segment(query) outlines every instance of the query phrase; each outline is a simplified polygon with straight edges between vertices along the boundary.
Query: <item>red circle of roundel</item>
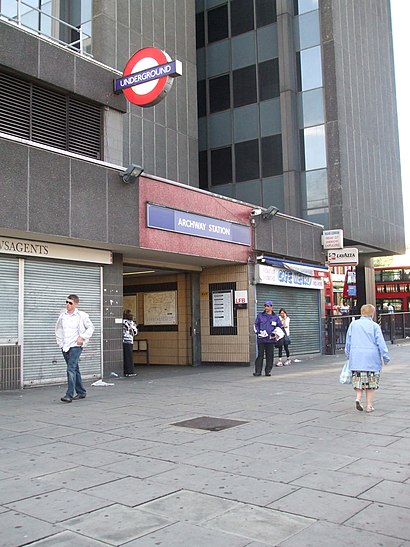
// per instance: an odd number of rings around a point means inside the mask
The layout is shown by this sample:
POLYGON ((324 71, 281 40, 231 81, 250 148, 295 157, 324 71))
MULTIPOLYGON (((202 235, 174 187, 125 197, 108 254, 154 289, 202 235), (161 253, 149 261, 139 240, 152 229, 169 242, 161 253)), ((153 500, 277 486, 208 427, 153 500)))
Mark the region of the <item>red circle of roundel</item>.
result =
MULTIPOLYGON (((161 98, 168 81, 168 76, 164 76, 156 80, 156 83, 153 89, 145 94, 138 94, 134 92, 132 87, 124 89, 123 93, 130 102, 139 106, 148 106, 156 104, 161 98)), ((125 77, 133 73, 133 70, 136 64, 145 58, 152 58, 157 63, 145 68, 150 68, 170 62, 170 59, 164 51, 152 47, 148 47, 140 50, 131 57, 124 68, 123 75, 125 77)))

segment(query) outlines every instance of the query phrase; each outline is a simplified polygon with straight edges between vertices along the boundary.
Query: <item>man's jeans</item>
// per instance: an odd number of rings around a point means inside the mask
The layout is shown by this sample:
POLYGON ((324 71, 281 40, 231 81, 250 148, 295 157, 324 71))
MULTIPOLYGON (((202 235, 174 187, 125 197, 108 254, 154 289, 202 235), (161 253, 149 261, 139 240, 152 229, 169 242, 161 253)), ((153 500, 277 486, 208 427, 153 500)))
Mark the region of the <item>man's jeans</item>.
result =
POLYGON ((68 385, 66 395, 67 397, 74 398, 74 391, 79 395, 86 395, 86 390, 83 384, 79 367, 79 361, 83 348, 79 346, 72 347, 66 352, 62 352, 65 360, 67 364, 67 375, 68 385))

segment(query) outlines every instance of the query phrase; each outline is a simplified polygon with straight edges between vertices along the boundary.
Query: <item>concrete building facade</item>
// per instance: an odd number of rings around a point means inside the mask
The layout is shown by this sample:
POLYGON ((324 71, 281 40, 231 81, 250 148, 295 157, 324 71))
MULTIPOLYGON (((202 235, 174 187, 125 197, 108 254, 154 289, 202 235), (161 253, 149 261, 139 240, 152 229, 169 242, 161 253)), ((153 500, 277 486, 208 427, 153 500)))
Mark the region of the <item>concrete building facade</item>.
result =
MULTIPOLYGON (((272 173, 271 155, 284 171, 259 180, 265 193, 232 194, 208 179, 206 189, 203 182, 203 118, 198 110, 200 64, 197 59, 195 20, 208 9, 247 2, 169 0, 112 2, 108 0, 67 2, 51 1, 51 10, 24 7, 20 2, 0 2, 0 163, 2 167, 0 222, 0 301, 3 312, 0 322, 1 389, 62 381, 66 370, 54 340, 54 323, 68 293, 75 292, 96 326, 96 333, 82 359, 84 375, 91 378, 122 371, 122 312, 125 305, 133 310, 140 328, 134 347, 136 363, 198 365, 202 363, 249 364, 255 358, 254 316, 264 298, 274 299, 277 307, 285 305, 293 316, 294 351, 321 351, 321 273, 326 259, 320 242, 323 225, 345 229, 345 238, 375 248, 396 252, 401 246, 402 218, 398 207, 392 216, 399 184, 394 99, 383 106, 377 132, 382 153, 381 125, 390 123, 389 136, 394 152, 389 163, 383 155, 372 166, 376 181, 387 171, 391 173, 391 201, 365 215, 359 204, 360 219, 344 210, 347 187, 350 201, 364 194, 360 176, 350 177, 369 162, 363 141, 352 165, 348 147, 357 133, 342 124, 348 110, 339 86, 333 99, 325 77, 331 78, 331 53, 340 37, 334 29, 342 18, 336 4, 320 2, 320 25, 327 38, 323 59, 329 59, 329 68, 323 67, 326 143, 338 141, 332 161, 326 160, 327 203, 320 201, 320 213, 304 214, 305 170, 301 169, 300 138, 297 117, 300 96, 285 69, 286 58, 291 56, 296 18, 294 2, 250 2, 253 10, 264 6, 265 20, 271 20, 274 6, 276 21, 263 26, 268 35, 280 35, 279 97, 258 102, 265 133, 257 134, 258 148, 272 173), (113 92, 113 81, 121 76, 128 59, 142 47, 157 47, 182 63, 182 73, 163 100, 151 108, 139 108, 113 92), (125 184, 121 176, 129 164, 139 164, 145 169, 136 184, 125 184), (278 257, 276 265, 266 265, 260 257, 278 257), (280 208, 276 215, 264 215, 271 204, 280 208), (313 317, 306 332, 305 313, 313 317), (207 226, 207 237, 197 231, 207 226)), ((272 92, 269 77, 272 58, 268 43, 261 40, 267 63, 261 70, 269 97, 272 92)), ((224 139, 225 126, 207 114, 215 136, 224 139)), ((237 114, 241 133, 246 135, 247 115, 237 114)), ((245 160, 254 145, 245 145, 241 151, 245 160)), ((212 174, 212 148, 205 151, 212 174)), ((393 82, 381 77, 387 94, 393 82)), ((224 155, 215 155, 223 168, 224 155)), ((229 106, 230 115, 236 116, 236 108, 229 106)), ((385 24, 384 10, 378 15, 385 24)), ((393 65, 384 64, 390 74, 393 65)))

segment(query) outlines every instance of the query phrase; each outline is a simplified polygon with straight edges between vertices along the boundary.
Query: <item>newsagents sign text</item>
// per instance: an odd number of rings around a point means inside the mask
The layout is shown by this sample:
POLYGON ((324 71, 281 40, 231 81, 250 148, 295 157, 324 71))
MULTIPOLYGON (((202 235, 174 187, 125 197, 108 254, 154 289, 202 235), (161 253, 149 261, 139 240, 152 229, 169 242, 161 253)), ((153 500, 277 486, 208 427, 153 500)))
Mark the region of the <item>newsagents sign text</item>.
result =
POLYGON ((250 246, 251 233, 249 226, 243 225, 186 212, 148 203, 147 206, 147 227, 154 228, 200 237, 244 245, 250 246))

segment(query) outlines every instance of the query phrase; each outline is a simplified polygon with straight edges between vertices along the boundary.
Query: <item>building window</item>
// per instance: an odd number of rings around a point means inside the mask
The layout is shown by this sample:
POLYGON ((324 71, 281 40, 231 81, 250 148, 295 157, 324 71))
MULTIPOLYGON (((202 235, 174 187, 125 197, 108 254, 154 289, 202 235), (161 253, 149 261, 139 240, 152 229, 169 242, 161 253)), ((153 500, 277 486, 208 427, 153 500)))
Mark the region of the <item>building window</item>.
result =
POLYGON ((207 33, 208 43, 214 42, 228 38, 229 33, 228 26, 228 10, 227 5, 223 5, 207 12, 207 33))
POLYGON ((302 208, 306 210, 310 210, 324 208, 328 206, 327 169, 321 169, 319 170, 311 171, 307 172, 302 175, 302 202, 303 200, 302 208))
POLYGON ((256 20, 256 24, 257 28, 263 27, 276 22, 277 18, 276 5, 276 0, 255 0, 256 20))
POLYGON ((298 68, 299 75, 298 81, 299 91, 305 91, 323 86, 322 75, 322 67, 321 50, 320 46, 307 49, 300 52, 297 56, 298 68))
POLYGON ((198 118, 206 116, 206 80, 202 80, 197 82, 197 100, 198 118))
POLYGON ((296 15, 306 13, 310 11, 317 10, 318 10, 318 0, 294 0, 294 14, 296 15))
POLYGON ((257 102, 256 72, 256 67, 254 65, 233 71, 233 96, 234 108, 257 102))
POLYGON ((254 23, 253 0, 234 0, 231 4, 231 35, 234 36, 245 33, 254 29, 254 23))
POLYGON ((323 124, 319 126, 311 127, 303 129, 304 166, 305 171, 320 169, 326 167, 326 152, 325 129, 323 124))
POLYGON ((197 49, 201 48, 205 46, 205 31, 204 16, 204 12, 201 12, 196 14, 196 47, 197 49))
POLYGON ((199 152, 199 187, 202 189, 208 189, 208 176, 207 155, 207 151, 203 151, 199 152))
POLYGON ((92 0, 78 0, 74 2, 69 2, 65 0, 27 0, 21 3, 14 0, 0 1, 0 15, 11 21, 17 22, 19 25, 43 35, 80 52, 91 55, 91 40, 92 28, 91 24, 92 14, 92 0))
POLYGON ((307 14, 299 16, 298 21, 299 36, 300 50, 302 50, 319 45, 321 41, 320 30, 319 11, 314 11, 307 14))
POLYGON ((99 105, 87 102, 68 96, 38 85, 0 73, 0 131, 12 135, 60 149, 98 159, 102 159, 101 143, 102 127, 101 109, 99 105))
POLYGON ((228 183, 232 183, 232 151, 230 146, 228 147, 212 150, 211 151, 211 183, 213 186, 226 184, 228 183))
POLYGON ((301 105, 302 111, 300 112, 301 126, 304 127, 319 125, 324 123, 324 109, 323 88, 317 88, 317 89, 306 92, 300 94, 302 101, 301 105))
POLYGON ((252 180, 260 178, 259 167, 259 148, 258 139, 248 141, 235 144, 235 178, 237 182, 252 180))
POLYGON ((258 64, 259 88, 259 95, 260 101, 268 100, 275 97, 279 97, 279 63, 277 58, 275 59, 269 60, 258 64))
POLYGON ((282 147, 281 134, 265 137, 261 139, 262 157, 262 178, 279 175, 283 173, 282 147))
POLYGON ((209 103, 210 113, 213 113, 225 110, 230 108, 230 79, 229 75, 224 75, 219 77, 213 78, 209 80, 209 103))

